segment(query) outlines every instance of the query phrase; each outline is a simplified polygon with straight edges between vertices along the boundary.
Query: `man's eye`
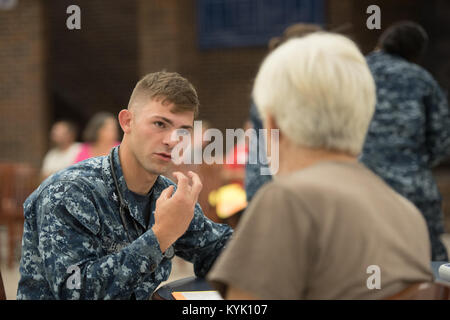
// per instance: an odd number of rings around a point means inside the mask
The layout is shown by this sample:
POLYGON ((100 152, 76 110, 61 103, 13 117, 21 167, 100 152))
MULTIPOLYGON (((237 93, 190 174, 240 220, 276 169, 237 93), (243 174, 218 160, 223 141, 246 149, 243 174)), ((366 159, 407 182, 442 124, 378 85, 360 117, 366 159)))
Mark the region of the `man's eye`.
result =
POLYGON ((156 121, 155 123, 154 121, 154 125, 159 128, 165 128, 165 124, 164 123, 160 121, 156 121))

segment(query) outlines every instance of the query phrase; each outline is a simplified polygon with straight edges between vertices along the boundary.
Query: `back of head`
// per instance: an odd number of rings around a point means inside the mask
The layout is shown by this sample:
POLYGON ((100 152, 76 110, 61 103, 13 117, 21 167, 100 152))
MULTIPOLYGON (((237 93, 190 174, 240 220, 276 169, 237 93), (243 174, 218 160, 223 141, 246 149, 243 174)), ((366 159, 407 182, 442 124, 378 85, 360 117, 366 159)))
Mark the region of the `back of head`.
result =
POLYGON ((419 24, 409 21, 402 21, 390 26, 380 37, 378 45, 382 50, 390 54, 399 56, 409 61, 416 61, 421 58, 426 48, 428 40, 428 36, 426 32, 419 24))
POLYGON ((56 126, 61 125, 66 127, 68 131, 72 135, 74 139, 77 137, 78 133, 78 127, 76 123, 70 120, 66 119, 60 119, 53 124, 53 126, 56 126))
POLYGON ((324 30, 319 25, 306 23, 296 23, 291 25, 286 28, 281 36, 270 39, 268 46, 270 51, 275 49, 282 44, 290 39, 305 36, 311 33, 324 30))
POLYGON ((108 119, 114 119, 115 121, 115 117, 112 113, 108 112, 102 112, 104 111, 96 113, 91 119, 90 119, 83 132, 83 140, 86 142, 93 143, 97 141, 98 135, 99 130, 100 130, 108 119))
POLYGON ((263 62, 255 80, 253 91, 253 97, 263 119, 268 114, 272 115, 278 124, 280 131, 298 146, 342 152, 356 155, 360 153, 375 106, 375 84, 365 59, 355 44, 345 36, 324 32, 317 32, 304 37, 290 40, 273 51, 263 62))

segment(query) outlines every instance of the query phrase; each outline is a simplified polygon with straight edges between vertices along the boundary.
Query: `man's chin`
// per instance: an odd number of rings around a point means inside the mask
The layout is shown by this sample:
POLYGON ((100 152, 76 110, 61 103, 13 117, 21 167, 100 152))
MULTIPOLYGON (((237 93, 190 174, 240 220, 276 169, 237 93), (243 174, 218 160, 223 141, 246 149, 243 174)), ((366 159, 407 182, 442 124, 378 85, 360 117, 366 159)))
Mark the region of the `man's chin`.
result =
POLYGON ((171 168, 170 164, 166 164, 168 165, 154 166, 149 166, 144 168, 149 174, 156 175, 165 175, 169 172, 170 166, 171 168))

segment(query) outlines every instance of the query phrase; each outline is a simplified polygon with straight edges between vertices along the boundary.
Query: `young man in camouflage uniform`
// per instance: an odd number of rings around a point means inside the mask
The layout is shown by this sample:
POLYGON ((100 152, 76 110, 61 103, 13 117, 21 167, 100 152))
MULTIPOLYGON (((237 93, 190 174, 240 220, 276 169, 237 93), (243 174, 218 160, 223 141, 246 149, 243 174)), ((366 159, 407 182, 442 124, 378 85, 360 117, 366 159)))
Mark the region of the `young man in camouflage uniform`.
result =
POLYGON ((437 83, 430 74, 416 63, 424 53, 428 37, 422 27, 412 22, 400 22, 387 29, 380 38, 378 50, 368 55, 367 60, 377 86, 377 102, 375 112, 364 145, 361 161, 386 181, 392 188, 415 204, 426 219, 431 243, 433 261, 448 261, 448 255, 440 237, 444 232, 442 205, 442 199, 432 173, 431 168, 450 155, 450 115, 447 99, 437 83))
POLYGON ((127 109, 121 111, 118 118, 124 135, 121 145, 112 149, 110 155, 89 159, 57 173, 46 180, 24 203, 25 219, 22 255, 20 266, 21 277, 18 288, 17 299, 148 299, 159 284, 168 278, 171 270, 171 258, 175 254, 193 263, 196 276, 205 276, 232 233, 228 226, 214 223, 206 218, 197 202, 202 186, 196 173, 190 172, 188 177, 179 172, 173 173, 179 182, 177 186, 162 175, 167 171, 171 162, 171 151, 177 142, 170 139, 175 130, 192 130, 193 121, 199 104, 195 89, 187 80, 175 73, 160 72, 147 75, 137 84, 131 96, 127 109))

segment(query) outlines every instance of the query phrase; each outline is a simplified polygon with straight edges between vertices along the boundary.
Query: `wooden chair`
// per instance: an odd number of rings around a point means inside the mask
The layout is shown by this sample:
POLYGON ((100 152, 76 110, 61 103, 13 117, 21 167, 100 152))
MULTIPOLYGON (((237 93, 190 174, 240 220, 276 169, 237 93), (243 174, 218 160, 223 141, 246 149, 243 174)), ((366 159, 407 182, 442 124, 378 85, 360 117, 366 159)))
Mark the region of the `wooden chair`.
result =
POLYGON ((26 199, 33 191, 36 187, 39 179, 38 170, 27 164, 17 163, 0 163, 0 224, 6 225, 8 234, 8 257, 7 264, 10 269, 14 266, 15 254, 15 250, 20 242, 22 237, 24 217, 23 210, 23 204, 26 199))
POLYGON ((0 300, 6 300, 6 293, 4 287, 2 278, 1 273, 1 269, 0 271, 0 300))
POLYGON ((441 282, 424 282, 415 284, 407 288, 395 295, 387 299, 389 300, 450 300, 450 283, 448 284, 441 282))

